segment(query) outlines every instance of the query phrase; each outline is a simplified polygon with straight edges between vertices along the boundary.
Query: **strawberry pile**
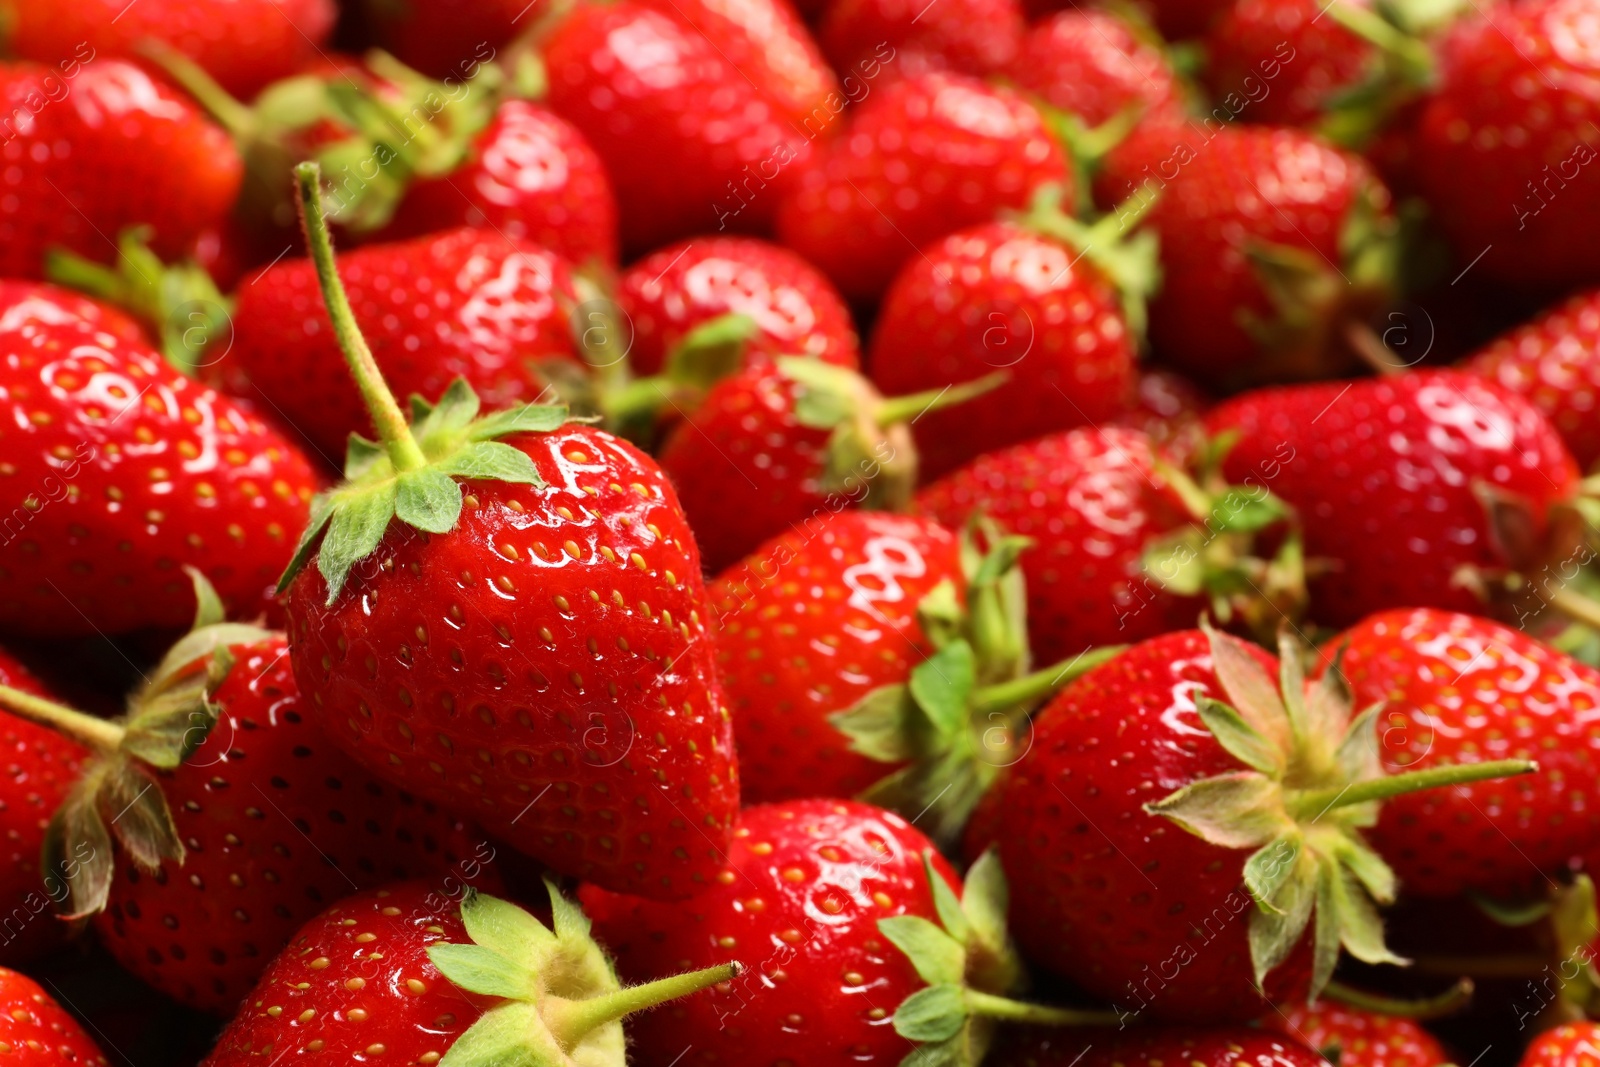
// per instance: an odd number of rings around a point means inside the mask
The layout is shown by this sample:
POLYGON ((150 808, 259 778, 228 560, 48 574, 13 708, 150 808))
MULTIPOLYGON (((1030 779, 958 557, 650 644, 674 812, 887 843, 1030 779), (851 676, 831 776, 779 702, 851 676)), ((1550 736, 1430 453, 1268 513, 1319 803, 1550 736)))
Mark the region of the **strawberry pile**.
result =
POLYGON ((1600 1065, 1600 165, 1600 0, 0 0, 0 745, 0 1067, 1532 1067, 1600 1065))

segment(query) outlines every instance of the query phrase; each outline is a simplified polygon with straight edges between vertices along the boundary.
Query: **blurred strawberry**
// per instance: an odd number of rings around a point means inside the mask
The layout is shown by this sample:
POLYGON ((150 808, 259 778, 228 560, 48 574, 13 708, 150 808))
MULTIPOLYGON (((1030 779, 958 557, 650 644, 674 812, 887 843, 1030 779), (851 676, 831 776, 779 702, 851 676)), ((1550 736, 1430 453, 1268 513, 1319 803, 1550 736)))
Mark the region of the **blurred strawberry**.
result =
POLYGON ((1292 1003, 1264 1014, 1261 1020, 1262 1027, 1291 1037, 1320 1052, 1326 1061, 1345 1067, 1441 1067, 1453 1060, 1437 1039, 1414 1019, 1355 1008, 1336 1003, 1329 999, 1315 1006, 1292 1003))
POLYGON ((1128 114, 1141 118, 1148 112, 1181 112, 1184 89, 1159 40, 1151 40, 1143 28, 1109 10, 1083 9, 1075 6, 1042 19, 1028 31, 1019 54, 1007 72, 1017 84, 1091 129, 1128 114))
POLYGON ((65 1010, 32 979, 16 971, 0 968, 0 1043, 11 1067, 109 1067, 109 1062, 76 1018, 65 1010))
POLYGON ((817 32, 822 48, 835 69, 846 72, 867 70, 874 61, 882 61, 882 73, 871 82, 871 91, 879 91, 896 81, 939 70, 982 76, 1006 69, 1015 60, 1026 28, 1020 0, 943 0, 930 6, 925 0, 833 0, 826 8, 817 32))

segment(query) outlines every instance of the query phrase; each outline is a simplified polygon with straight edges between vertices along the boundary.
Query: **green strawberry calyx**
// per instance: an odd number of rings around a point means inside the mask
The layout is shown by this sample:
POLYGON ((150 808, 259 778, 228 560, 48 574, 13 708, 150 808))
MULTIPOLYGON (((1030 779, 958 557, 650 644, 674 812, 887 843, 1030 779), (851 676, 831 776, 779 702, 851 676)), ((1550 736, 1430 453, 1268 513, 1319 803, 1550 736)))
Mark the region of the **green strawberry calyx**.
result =
POLYGON ((1248 938, 1257 985, 1290 956, 1310 928, 1313 950, 1309 999, 1314 1001, 1329 983, 1342 947, 1364 963, 1405 963, 1387 948, 1376 906, 1394 901, 1397 880, 1387 864, 1365 843, 1361 831, 1376 824, 1381 800, 1415 791, 1536 772, 1533 761, 1502 760, 1385 774, 1374 723, 1381 703, 1355 713, 1336 658, 1319 679, 1306 681, 1302 664, 1303 650, 1286 626, 1279 636, 1280 676, 1274 680, 1241 640, 1202 623, 1210 642, 1212 667, 1230 703, 1198 696, 1197 714, 1221 746, 1247 768, 1192 782, 1144 808, 1219 847, 1253 850, 1244 865, 1244 885, 1256 903, 1249 920, 1248 938))
POLYGON ((1467 0, 1378 0, 1370 6, 1341 2, 1329 4, 1326 13, 1335 22, 1373 47, 1374 53, 1363 78, 1332 96, 1316 129, 1321 135, 1352 150, 1363 150, 1404 105, 1435 85, 1439 63, 1425 39, 1443 28, 1467 8, 1467 0))
POLYGON ((352 567, 375 551, 394 519, 425 534, 446 534, 455 528, 463 506, 463 491, 457 479, 493 480, 542 488, 546 484, 526 453, 497 439, 510 435, 554 431, 568 420, 566 407, 530 404, 480 416, 480 400, 464 380, 456 379, 435 406, 414 397, 409 421, 389 389, 357 325, 339 276, 320 196, 320 169, 316 163, 301 163, 296 170, 308 242, 334 332, 379 436, 377 443, 352 434, 346 460, 345 483, 314 498, 307 527, 277 589, 284 591, 315 552, 317 568, 327 583, 330 606, 343 589, 352 567))
POLYGON ((996 1024, 1006 1022, 1053 1026, 1118 1026, 1117 1012, 1055 1007, 1014 1000, 1007 996, 1025 985, 1025 974, 1006 927, 1008 888, 997 854, 991 848, 968 871, 960 898, 934 867, 932 850, 923 852, 924 868, 938 921, 910 914, 879 919, 878 930, 908 958, 927 986, 905 998, 891 1018, 896 1032, 919 1045, 901 1061, 901 1067, 977 1067, 991 1043, 996 1024))
POLYGON ((112 837, 140 868, 154 872, 166 859, 182 865, 187 855, 159 781, 160 774, 177 768, 206 743, 220 716, 212 697, 233 668, 232 647, 254 644, 273 635, 259 626, 224 621, 223 604, 199 571, 188 568, 198 603, 193 629, 172 646, 144 683, 127 699, 128 712, 113 722, 7 686, 0 686, 0 708, 75 740, 93 752, 93 758, 50 821, 44 842, 42 862, 47 890, 64 917, 77 920, 105 909, 114 872, 112 837))
POLYGON ((1124 650, 1122 645, 1091 650, 1041 671, 1031 671, 1026 630, 1026 596, 1018 560, 1029 539, 1000 534, 990 523, 975 519, 963 533, 961 551, 965 595, 948 578, 929 592, 918 605, 918 620, 933 651, 909 673, 907 681, 873 689, 854 706, 830 716, 830 722, 849 739, 851 749, 872 759, 901 766, 863 791, 862 799, 912 815, 932 818, 931 836, 940 841, 954 841, 979 800, 1002 768, 1016 762, 1026 751, 1028 717, 1032 710, 1070 681, 1124 650))
POLYGON ((463 991, 502 999, 456 1040, 440 1062, 440 1067, 626 1067, 623 1017, 737 978, 744 968, 735 962, 624 988, 611 963, 592 936, 588 917, 547 880, 552 914, 551 928, 515 904, 468 889, 459 911, 471 944, 433 944, 426 952, 440 973, 463 991))

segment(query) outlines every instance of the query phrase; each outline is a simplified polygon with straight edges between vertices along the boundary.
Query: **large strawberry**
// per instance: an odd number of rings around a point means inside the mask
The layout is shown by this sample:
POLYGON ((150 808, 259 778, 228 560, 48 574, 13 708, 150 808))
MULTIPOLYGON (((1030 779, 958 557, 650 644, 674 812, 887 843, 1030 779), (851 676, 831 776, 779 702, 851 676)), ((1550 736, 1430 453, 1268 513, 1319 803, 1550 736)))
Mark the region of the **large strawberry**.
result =
POLYGON ((252 997, 223 1032, 202 1067, 255 1067, 264 1051, 333 1062, 432 1064, 625 1066, 623 1017, 741 975, 737 962, 624 989, 607 957, 593 940, 584 914, 548 883, 553 922, 548 926, 512 903, 470 892, 458 908, 426 882, 408 882, 348 897, 305 924, 291 943, 269 963, 252 997))
POLYGON ((560 869, 621 889, 668 897, 692 894, 715 871, 739 796, 731 730, 715 678, 698 552, 670 485, 651 459, 602 430, 565 422, 565 410, 529 405, 479 417, 478 396, 458 379, 434 407, 418 400, 409 426, 361 336, 338 275, 319 200, 317 166, 296 169, 312 252, 335 332, 379 432, 380 444, 353 437, 345 484, 318 499, 306 537, 284 578, 297 680, 333 739, 376 773, 421 795, 472 814, 512 844, 560 869))
POLYGON ((1261 1021, 1263 1027, 1291 1037, 1320 1052, 1326 1060, 1344 1067, 1440 1067, 1453 1061, 1437 1039, 1413 1019, 1369 1011, 1325 1001, 1317 1006, 1294 1003, 1264 1014, 1261 1021))
POLYGON ((1374 730, 1375 708, 1355 715, 1336 674, 1306 684, 1294 642, 1284 640, 1282 661, 1221 632, 1190 630, 1147 640, 1082 676, 1037 717, 1031 744, 986 797, 967 838, 972 852, 995 842, 1012 887, 1011 924, 1029 958, 1113 1002, 1123 1018, 1219 1022, 1255 1018, 1270 1000, 1319 992, 1330 979, 1342 946, 1367 963, 1391 961, 1374 904, 1393 900, 1396 878, 1361 837, 1382 798, 1429 785, 1531 770, 1529 763, 1480 764, 1385 777, 1374 730))
POLYGON ((83 743, 96 756, 52 820, 44 846, 45 888, 67 918, 91 917, 101 941, 129 971, 187 1005, 227 1016, 253 985, 263 966, 305 920, 334 899, 390 879, 433 873, 443 888, 481 880, 495 850, 446 814, 374 779, 330 743, 309 717, 295 682, 284 635, 222 620, 216 595, 197 578, 200 603, 195 628, 175 645, 133 697, 123 721, 108 722, 13 688, 0 687, 0 705, 83 743))
POLYGON ((839 138, 821 148, 781 207, 776 224, 784 242, 821 268, 849 299, 866 301, 878 298, 904 263, 952 231, 992 219, 1001 209, 1026 207, 1039 187, 1053 183, 1070 197, 1074 182, 1071 167, 1037 109, 1014 90, 990 86, 971 77, 946 73, 932 73, 902 81, 868 97, 855 111, 851 124, 839 138))
POLYGON ((5 116, 3 149, 7 193, 0 201, 0 274, 11 277, 41 277, 47 250, 60 245, 103 261, 117 254, 112 240, 123 228, 142 223, 154 227, 154 244, 163 254, 178 255, 204 230, 223 221, 240 189, 241 162, 226 135, 184 96, 128 62, 107 58, 95 60, 92 50, 58 69, 28 62, 0 62, 0 110, 5 116))
POLYGON ((1021 0, 945 0, 931 8, 914 0, 830 0, 817 27, 820 44, 835 69, 845 73, 847 91, 860 83, 861 76, 874 69, 882 71, 870 83, 870 91, 879 91, 896 80, 942 70, 984 77, 1007 69, 1016 58, 1026 29, 1021 0))
MULTIPOLYGON (((1304 523, 1306 557, 1318 562, 1310 590, 1314 616, 1326 625, 1347 626, 1372 612, 1391 607, 1423 606, 1462 611, 1482 610, 1482 594, 1501 588, 1514 571, 1536 576, 1548 562, 1571 559, 1575 544, 1557 506, 1571 502, 1578 492, 1578 469, 1557 433, 1529 401, 1482 378, 1457 371, 1426 371, 1385 379, 1272 388, 1244 394, 1213 409, 1207 420, 1212 434, 1225 434, 1234 441, 1222 468, 1232 482, 1273 471, 1266 487, 1298 511, 1304 523)), ((1559 599, 1561 589, 1540 592, 1559 599)))
POLYGON ((64 1009, 32 979, 16 971, 0 968, 0 1048, 4 1049, 8 1064, 20 1067, 108 1067, 109 1061, 75 1018, 64 1009))
MULTIPOLYGON (((1299 1040, 1253 1027, 1233 1026, 1219 1028, 1176 1026, 1083 1031, 1044 1031, 1034 1028, 1009 1033, 999 1048, 1006 1064, 1016 1067, 1160 1067, 1179 1063, 1192 1067, 1325 1067, 1330 1061, 1299 1040)), ((1362 1067, 1360 1060, 1334 1060, 1346 1067, 1362 1067)))
POLYGON ((180 374, 128 329, 128 318, 56 287, 24 282, 0 282, 0 351, 4 352, 5 462, 0 472, 8 494, 0 532, 0 627, 32 634, 84 634, 183 625, 191 613, 191 592, 179 566, 192 564, 205 572, 237 615, 257 614, 305 524, 315 476, 297 447, 244 407, 180 374))

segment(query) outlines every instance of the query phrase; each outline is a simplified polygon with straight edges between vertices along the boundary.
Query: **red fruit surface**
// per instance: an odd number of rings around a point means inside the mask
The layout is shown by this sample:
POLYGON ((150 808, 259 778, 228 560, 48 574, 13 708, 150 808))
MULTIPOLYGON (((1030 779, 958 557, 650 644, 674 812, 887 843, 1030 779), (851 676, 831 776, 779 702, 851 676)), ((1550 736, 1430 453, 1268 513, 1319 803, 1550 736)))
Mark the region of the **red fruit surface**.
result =
POLYGON ((359 7, 379 44, 409 66, 433 78, 461 77, 464 65, 475 59, 487 62, 532 21, 527 5, 527 0, 409 0, 401 5, 382 0, 360 0, 359 7))
POLYGON ((967 402, 920 416, 912 424, 924 479, 935 478, 984 452, 1047 433, 1097 423, 1125 410, 1133 394, 1136 345, 1125 323, 1117 290, 1093 263, 1065 245, 1015 223, 994 223, 954 233, 907 262, 887 293, 875 327, 869 364, 874 382, 886 396, 934 390, 1004 370, 1011 377, 997 388, 967 402))
POLYGON ((934 71, 949 71, 978 76, 996 73, 1008 67, 1017 56, 1026 29, 1021 0, 944 0, 930 7, 915 0, 831 0, 818 27, 819 42, 834 68, 842 72, 864 72, 881 62, 881 74, 870 82, 869 91, 879 91, 892 82, 934 71))
POLYGON ((1369 839, 1396 871, 1407 893, 1439 897, 1471 890, 1497 897, 1544 886, 1544 875, 1558 873, 1600 850, 1600 817, 1590 805, 1600 741, 1600 672, 1510 627, 1469 615, 1420 608, 1385 612, 1364 620, 1325 646, 1330 654, 1345 645, 1343 667, 1358 707, 1383 702, 1378 724, 1384 762, 1394 769, 1420 769, 1452 763, 1514 758, 1538 760, 1539 773, 1404 796, 1387 802, 1369 839))
POLYGON ((917 510, 956 530, 978 511, 1007 532, 1027 537, 1034 542, 1020 557, 1028 596, 1028 632, 1036 663, 1056 663, 1095 646, 1141 640, 1192 625, 1204 606, 1200 599, 1176 596, 1143 574, 1142 553, 1152 541, 1190 523, 1182 502, 1153 467, 1158 451, 1149 437, 1135 430, 1086 428, 1044 437, 983 456, 919 492, 917 510))
MULTIPOLYGON (((932 842, 900 817, 863 803, 841 800, 802 800, 747 808, 741 814, 723 870, 710 890, 681 905, 647 902, 585 887, 579 897, 594 922, 594 934, 616 957, 619 973, 631 982, 656 978, 684 969, 740 961, 748 970, 725 989, 667 1005, 631 1021, 632 1052, 642 1067, 664 1067, 681 1054, 686 1067, 764 1063, 787 1060, 799 1067, 823 1067, 843 1062, 892 1067, 913 1047, 886 1023, 901 1000, 924 986, 908 959, 882 937, 877 921, 900 914, 937 920, 921 856, 932 842)), ((943 859, 934 854, 934 868, 959 893, 960 882, 943 859)))
MULTIPOLYGON (((1379 58, 1376 47, 1346 28, 1314 0, 1236 0, 1212 26, 1205 39, 1209 59, 1205 80, 1214 98, 1228 103, 1230 96, 1244 122, 1279 125, 1310 125, 1325 115, 1334 97, 1359 85, 1379 58)), ((1370 0, 1350 0, 1355 7, 1370 7, 1370 0)))
POLYGON ((739 313, 754 320, 756 331, 747 343, 747 352, 769 356, 804 355, 852 369, 860 366, 859 342, 848 308, 829 280, 798 255, 778 245, 754 239, 735 237, 698 237, 658 250, 635 263, 622 275, 616 297, 631 330, 630 366, 640 376, 659 373, 666 359, 692 329, 724 314, 739 313))
POLYGON ((1138 430, 1148 435, 1154 443, 1175 460, 1186 463, 1204 443, 1203 415, 1213 404, 1213 400, 1189 380, 1175 373, 1158 368, 1144 368, 1138 373, 1134 406, 1128 411, 1109 420, 1109 424, 1138 430))
POLYGON ((1502 336, 1462 362, 1460 368, 1493 380, 1505 388, 1525 397, 1544 414, 1563 439, 1581 468, 1590 470, 1600 459, 1600 289, 1574 296, 1502 336))
POLYGON ((1262 1016, 1262 1026, 1295 1039, 1344 1067, 1435 1067, 1452 1062, 1449 1054, 1437 1039, 1414 1020, 1357 1009, 1336 1003, 1329 999, 1313 1007, 1298 1003, 1289 1004, 1262 1016))
POLYGON ((237 617, 259 614, 304 525, 316 478, 300 450, 239 404, 176 372, 142 341, 131 339, 125 315, 107 314, 86 298, 49 285, 5 281, 0 284, 0 344, 6 429, 0 435, 5 462, 0 471, 0 624, 15 633, 63 635, 122 632, 147 627, 181 628, 193 614, 192 586, 179 567, 195 565, 208 577, 237 617))
MULTIPOLYGON (((1031 747, 992 787, 974 819, 967 841, 970 856, 995 843, 1010 883, 1010 924, 1024 955, 1141 1021, 1215 1022, 1256 1018, 1265 1007, 1253 981, 1246 930, 1253 901, 1241 880, 1246 851, 1216 847, 1142 808, 1195 780, 1239 769, 1240 762, 1222 748, 1200 720, 1194 704, 1201 695, 1225 701, 1204 633, 1191 630, 1166 634, 1137 645, 1074 681, 1036 717, 1031 747)), ((1268 975, 1266 995, 1275 1000, 1294 994, 1305 976, 1293 960, 1268 975)), ((1254 647, 1255 658, 1276 674, 1276 660, 1254 647)))
POLYGON ((928 519, 844 510, 821 515, 774 539, 715 579, 708 590, 715 618, 718 664, 738 740, 746 801, 754 803, 817 795, 850 796, 888 774, 894 767, 857 753, 827 717, 856 705, 872 689, 908 680, 909 672, 932 651, 917 619, 917 604, 943 580, 965 588, 956 535, 928 519))
POLYGON ((669 482, 651 459, 604 431, 573 423, 551 433, 512 438, 548 483, 540 488, 493 481, 465 481, 466 505, 454 530, 434 537, 393 522, 376 551, 356 567, 331 607, 323 576, 309 564, 287 592, 296 676, 329 736, 376 775, 481 821, 492 833, 559 870, 622 890, 673 899, 698 891, 717 870, 739 797, 732 731, 715 676, 698 552, 669 482))
MULTIPOLYGON (((532 245, 510 242, 492 230, 461 229, 391 244, 369 246, 340 254, 337 263, 357 321, 393 392, 402 399, 414 393, 436 402, 455 377, 465 377, 490 409, 535 400, 545 385, 533 361, 534 357, 576 357, 570 316, 576 303, 569 264, 559 256, 532 245)), ((371 423, 338 349, 310 259, 287 259, 264 271, 241 289, 233 317, 235 338, 231 352, 210 372, 241 392, 258 391, 283 418, 313 441, 330 464, 341 464, 349 432, 371 433, 371 423)))
POLYGON ((1092 128, 1119 116, 1127 108, 1138 106, 1152 112, 1176 112, 1182 107, 1182 90, 1178 77, 1161 47, 1140 37, 1126 21, 1109 12, 1074 6, 1042 19, 1030 29, 1008 72, 1018 85, 1092 128))
POLYGON ((836 141, 822 147, 780 209, 777 224, 782 241, 821 268, 849 299, 867 301, 882 294, 902 265, 952 231, 991 220, 1002 208, 1024 208, 1040 185, 1056 183, 1070 200, 1074 181, 1071 168, 1036 108, 1018 92, 957 74, 935 73, 904 80, 866 98, 856 107, 849 127, 836 141))
POLYGON ((6 1049, 7 1062, 15 1067, 108 1067, 109 1062, 78 1021, 65 1010, 32 979, 16 971, 0 967, 0 1045, 6 1049))
MULTIPOLYGON (((1075 1028, 1029 1028, 1003 1033, 994 1059, 1013 1067, 1154 1067, 1181 1062, 1191 1067, 1316 1067, 1329 1062, 1299 1041, 1252 1027, 1198 1028, 1192 1027, 1128 1027, 1115 1031, 1075 1028)), ((1359 1067, 1359 1062, 1345 1061, 1346 1067, 1359 1067)))
POLYGON ((165 257, 178 257, 204 229, 221 224, 240 188, 243 166, 230 138, 183 95, 126 61, 104 58, 71 62, 70 70, 26 62, 0 63, 0 112, 4 113, 0 207, 0 274, 10 277, 42 277, 46 252, 57 245, 108 263, 116 256, 115 240, 123 229, 142 223, 153 227, 152 246, 165 257))
POLYGON ((1600 1051, 1600 1023, 1585 1021, 1564 1023, 1537 1036, 1526 1047, 1518 1067, 1584 1067, 1593 1062, 1600 1051))
POLYGON ((1456 582, 1462 566, 1502 573, 1512 562, 1493 535, 1479 491, 1487 486, 1526 503, 1529 540, 1536 544, 1546 536, 1550 506, 1571 499, 1579 472, 1557 433, 1528 400, 1476 376, 1454 371, 1421 371, 1388 379, 1314 384, 1252 391, 1217 406, 1206 419, 1211 434, 1234 430, 1239 435, 1223 466, 1228 480, 1236 484, 1251 475, 1300 513, 1306 555, 1332 567, 1310 582, 1312 614, 1323 625, 1346 626, 1382 608, 1421 606, 1470 612, 1484 609, 1479 596, 1456 582))

